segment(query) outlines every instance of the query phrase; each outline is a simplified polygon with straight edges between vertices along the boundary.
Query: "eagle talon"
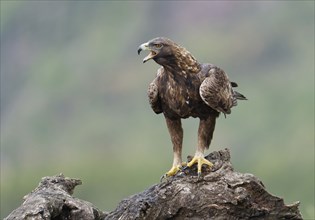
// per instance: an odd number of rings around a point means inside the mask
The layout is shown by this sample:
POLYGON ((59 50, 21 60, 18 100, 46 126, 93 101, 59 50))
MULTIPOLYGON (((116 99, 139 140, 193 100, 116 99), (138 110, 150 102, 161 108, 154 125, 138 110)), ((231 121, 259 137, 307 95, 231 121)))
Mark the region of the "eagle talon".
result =
POLYGON ((197 163, 198 171, 198 178, 202 177, 201 176, 201 169, 203 164, 205 164, 209 166, 211 168, 213 165, 213 163, 212 163, 206 159, 202 156, 195 156, 187 165, 187 167, 190 167, 196 163, 197 163))
POLYGON ((180 167, 180 171, 184 172, 184 171, 188 169, 187 165, 180 167))
POLYGON ((183 172, 184 171, 186 170, 187 164, 186 162, 182 162, 181 166, 179 166, 179 171, 183 172))
POLYGON ((165 173, 164 175, 162 175, 160 179, 160 183, 164 182, 162 181, 168 178, 167 177, 165 173))
POLYGON ((160 178, 160 182, 164 181, 162 180, 169 178, 167 177, 175 176, 178 172, 183 171, 183 168, 186 167, 186 163, 182 163, 181 165, 174 166, 166 173, 160 178))
POLYGON ((184 172, 185 171, 189 169, 190 167, 186 165, 182 167, 181 170, 182 171, 184 172))
POLYGON ((198 180, 202 179, 201 172, 198 172, 197 174, 197 178, 198 180))

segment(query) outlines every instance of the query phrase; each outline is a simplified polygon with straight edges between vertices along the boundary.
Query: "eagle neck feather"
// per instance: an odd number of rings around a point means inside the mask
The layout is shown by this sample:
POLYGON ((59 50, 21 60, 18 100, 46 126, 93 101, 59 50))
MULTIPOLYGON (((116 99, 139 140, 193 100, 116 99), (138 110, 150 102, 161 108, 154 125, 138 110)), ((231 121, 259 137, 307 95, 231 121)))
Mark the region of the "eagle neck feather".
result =
POLYGON ((166 70, 171 73, 175 75, 181 75, 185 77, 190 74, 196 74, 201 71, 201 66, 199 63, 193 56, 189 51, 182 47, 177 45, 173 50, 173 56, 169 58, 167 63, 163 65, 166 70))

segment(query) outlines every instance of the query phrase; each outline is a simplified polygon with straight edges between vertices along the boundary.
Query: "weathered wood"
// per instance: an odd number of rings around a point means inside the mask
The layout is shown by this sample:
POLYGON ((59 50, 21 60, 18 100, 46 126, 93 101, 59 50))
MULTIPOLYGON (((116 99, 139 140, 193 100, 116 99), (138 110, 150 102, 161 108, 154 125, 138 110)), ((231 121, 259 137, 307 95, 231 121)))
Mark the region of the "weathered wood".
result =
POLYGON ((141 220, 162 219, 213 219, 217 220, 242 219, 302 219, 298 206, 299 202, 289 205, 285 205, 283 199, 279 198, 268 193, 261 181, 251 174, 243 174, 238 172, 234 172, 230 160, 230 152, 227 149, 209 154, 206 158, 214 164, 211 171, 203 168, 203 177, 197 178, 197 168, 194 166, 161 183, 157 184, 138 194, 129 197, 121 201, 114 211, 107 213, 101 211, 88 202, 80 200, 71 196, 73 190, 76 185, 81 184, 81 181, 73 179, 66 178, 62 175, 51 177, 45 177, 34 191, 27 195, 22 206, 13 211, 6 219, 102 219, 109 220, 113 219, 126 220, 137 219, 141 220))
POLYGON ((206 158, 214 164, 213 171, 203 170, 204 176, 198 180, 196 167, 188 170, 163 183, 155 185, 141 193, 130 197, 122 201, 118 206, 116 210, 108 214, 105 219, 119 219, 123 220, 132 219, 213 219, 217 220, 224 219, 303 219, 298 209, 299 202, 289 205, 285 205, 282 199, 269 194, 260 180, 259 180, 251 174, 245 174, 234 172, 230 160, 230 154, 227 149, 222 151, 210 153, 206 158))
POLYGON ((55 176, 42 178, 42 179, 37 188, 23 198, 25 200, 21 206, 13 211, 5 220, 14 220, 12 219, 21 220, 58 220, 75 219, 77 220, 82 219, 86 220, 103 219, 105 216, 103 212, 98 209, 91 203, 71 196, 75 187, 82 184, 81 180, 68 178, 61 174, 55 176))

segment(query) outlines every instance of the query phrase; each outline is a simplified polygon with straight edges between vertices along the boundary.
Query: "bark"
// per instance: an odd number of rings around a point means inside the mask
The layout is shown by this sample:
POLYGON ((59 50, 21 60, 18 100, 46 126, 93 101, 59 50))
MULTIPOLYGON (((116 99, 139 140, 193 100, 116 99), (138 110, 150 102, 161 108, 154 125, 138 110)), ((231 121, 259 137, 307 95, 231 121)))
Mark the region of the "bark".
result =
POLYGON ((68 178, 61 174, 55 176, 42 178, 42 179, 37 188, 23 198, 24 200, 23 204, 12 212, 5 220, 50 220, 48 219, 57 220, 63 220, 70 219, 77 220, 82 219, 87 220, 100 219, 104 219, 105 214, 89 202, 81 200, 72 196, 75 187, 82 184, 81 180, 68 178))
POLYGON ((122 220, 141 219, 213 219, 217 220, 240 219, 303 219, 298 208, 299 202, 289 205, 285 205, 283 199, 272 195, 267 192, 261 181, 251 174, 244 174, 233 171, 230 161, 230 152, 226 149, 221 151, 209 154, 206 158, 215 164, 210 170, 203 166, 203 176, 198 179, 196 167, 189 168, 170 178, 161 183, 152 186, 146 190, 121 201, 115 210, 110 212, 102 212, 90 203, 73 197, 71 195, 75 186, 81 184, 80 180, 66 178, 62 175, 50 177, 45 177, 34 191, 27 195, 23 204, 9 215, 6 219, 103 219, 107 220, 116 219, 122 220))

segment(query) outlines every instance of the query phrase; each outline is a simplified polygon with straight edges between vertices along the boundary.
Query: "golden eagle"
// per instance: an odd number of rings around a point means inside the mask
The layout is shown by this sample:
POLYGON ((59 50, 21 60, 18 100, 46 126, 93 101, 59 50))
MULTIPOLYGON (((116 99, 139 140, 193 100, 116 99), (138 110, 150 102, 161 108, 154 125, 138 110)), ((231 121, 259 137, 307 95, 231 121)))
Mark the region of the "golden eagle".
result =
POLYGON ((201 168, 204 163, 210 167, 214 164, 204 158, 204 151, 209 148, 215 127, 216 119, 221 112, 225 115, 231 113, 231 108, 237 105, 237 99, 246 100, 246 97, 232 89, 238 85, 234 82, 230 82, 225 72, 217 66, 208 63, 202 64, 197 61, 189 51, 167 38, 163 37, 158 37, 140 45, 138 49, 138 55, 143 50, 149 50, 150 54, 143 59, 143 63, 152 59, 161 66, 157 72, 157 76, 149 86, 148 91, 149 102, 154 112, 158 114, 163 112, 166 122, 173 146, 174 155, 172 168, 163 177, 167 177, 175 175, 183 166, 181 155, 182 153, 183 130, 181 124, 181 119, 190 117, 199 118, 200 122, 198 132, 198 143, 194 158, 186 165, 189 167, 196 163, 198 164, 198 176, 201 176, 201 168))

